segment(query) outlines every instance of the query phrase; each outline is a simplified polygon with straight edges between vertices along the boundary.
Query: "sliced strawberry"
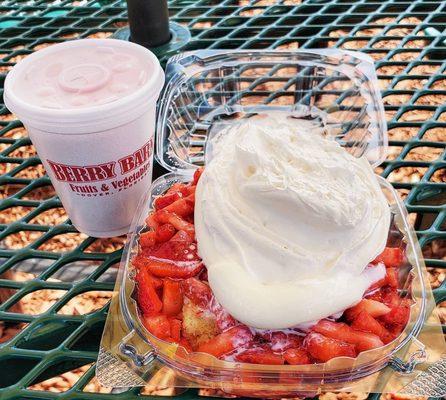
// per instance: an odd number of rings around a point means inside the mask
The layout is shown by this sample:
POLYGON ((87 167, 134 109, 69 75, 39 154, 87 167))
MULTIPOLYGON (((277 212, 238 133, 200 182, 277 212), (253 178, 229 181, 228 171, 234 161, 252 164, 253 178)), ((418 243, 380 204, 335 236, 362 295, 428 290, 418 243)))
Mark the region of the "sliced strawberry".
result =
POLYGON ((381 347, 383 343, 378 336, 363 332, 359 332, 346 324, 325 320, 321 320, 313 328, 313 330, 327 337, 349 343, 355 345, 358 351, 365 351, 374 348, 381 347))
POLYGON ((188 216, 194 213, 195 194, 191 194, 185 198, 181 198, 172 203, 164 208, 164 210, 168 212, 173 213, 181 217, 183 217, 188 216))
POLYGON ((164 209, 155 212, 154 217, 156 221, 163 224, 168 223, 172 224, 177 230, 183 230, 192 237, 195 237, 195 230, 193 224, 186 221, 179 216, 173 213, 169 212, 164 209))
POLYGON ((155 232, 156 242, 160 243, 169 241, 176 233, 177 232, 173 225, 167 223, 158 227, 155 232))
POLYGON ((373 317, 379 317, 388 313, 391 309, 384 304, 378 301, 370 299, 362 299, 360 302, 351 308, 347 309, 344 313, 345 318, 348 320, 353 320, 361 311, 365 311, 373 317))
POLYGON ((404 257, 404 254, 402 249, 398 248, 386 247, 382 253, 374 260, 374 263, 383 262, 388 268, 392 267, 396 267, 400 266, 403 261, 404 257))
POLYGON ((171 240, 173 242, 180 242, 191 243, 189 244, 195 243, 194 238, 194 237, 190 235, 186 232, 182 230, 179 230, 174 236, 171 240))
POLYGON ((150 275, 149 271, 143 268, 138 269, 135 279, 137 283, 137 289, 136 296, 138 305, 143 315, 152 315, 156 314, 160 312, 162 308, 162 303, 156 291, 156 281, 150 275))
POLYGON ((159 225, 159 224, 155 219, 154 214, 153 212, 148 215, 148 216, 145 220, 146 225, 152 230, 155 232, 159 225))
POLYGON ((401 298, 395 289, 393 288, 386 287, 381 290, 381 294, 383 303, 387 305, 388 307, 392 308, 397 306, 401 304, 401 298))
POLYGON ((172 192, 156 198, 154 201, 154 208, 157 210, 163 209, 176 201, 182 197, 181 193, 177 192, 172 192))
POLYGON ((201 344, 198 348, 198 352, 202 352, 211 354, 218 358, 225 354, 229 353, 233 351, 237 348, 243 346, 247 344, 252 340, 253 336, 249 328, 243 325, 239 325, 228 330, 214 337, 208 341, 201 344))
POLYGON ((356 331, 355 333, 356 337, 355 342, 355 346, 358 353, 360 352, 378 348, 383 346, 385 342, 377 335, 372 333, 361 331, 356 331))
POLYGON ((304 348, 300 347, 298 348, 292 348, 288 349, 284 352, 283 356, 285 360, 288 364, 295 365, 310 364, 311 362, 310 358, 307 352, 304 348))
POLYGON ((187 233, 179 230, 171 240, 157 245, 147 251, 143 251, 141 255, 137 256, 140 266, 148 269, 154 275, 158 277, 167 277, 177 279, 186 279, 199 273, 203 267, 200 259, 197 254, 197 245, 191 241, 187 233))
POLYGON ((352 322, 351 327, 356 330, 371 333, 377 336, 382 340, 387 340, 389 334, 383 325, 381 325, 378 321, 365 311, 361 311, 352 322))
POLYGON ((254 348, 246 350, 236 355, 235 358, 238 361, 246 363, 257 364, 276 365, 280 365, 284 364, 284 360, 281 354, 275 353, 270 349, 266 348, 258 347, 260 348, 254 348))
POLYGON ((171 327, 170 322, 166 315, 162 315, 150 316, 143 316, 142 320, 144 325, 148 331, 157 337, 164 340, 169 340, 171 337, 171 327))
POLYGON ((351 328, 347 324, 339 322, 335 322, 324 319, 325 320, 320 320, 317 324, 312 327, 312 330, 325 336, 335 339, 343 341, 350 342, 351 328))
POLYGON ((380 289, 371 291, 368 291, 365 295, 365 299, 372 300, 382 303, 383 303, 382 292, 381 287, 380 289))
POLYGON ((178 183, 174 183, 167 191, 166 194, 176 193, 180 193, 182 194, 185 192, 187 192, 188 187, 187 185, 183 183, 177 182, 178 183))
POLYGON ((194 173, 192 185, 197 185, 198 182, 204 170, 204 168, 197 168, 194 173))
POLYGON ((409 319, 410 315, 410 309, 408 306, 404 305, 400 305, 400 306, 393 307, 391 311, 387 314, 382 317, 381 318, 382 321, 387 324, 400 326, 404 327, 407 323, 409 319))
POLYGON ((153 286, 142 286, 138 287, 136 296, 138 305, 143 315, 154 315, 159 314, 162 308, 162 304, 153 286))
POLYGON ((390 287, 397 288, 398 286, 398 274, 397 269, 393 267, 390 267, 386 269, 386 284, 390 286, 390 287))
POLYGON ((164 286, 162 300, 163 305, 162 310, 163 314, 170 316, 174 316, 180 313, 182 309, 183 305, 183 295, 181 286, 180 282, 170 280, 166 279, 164 282, 164 286))
POLYGON ((200 272, 203 267, 202 263, 198 261, 183 262, 163 261, 150 257, 146 257, 144 261, 144 265, 147 270, 152 274, 157 277, 161 278, 182 279, 186 279, 196 275, 200 272))
POLYGON ((196 189, 196 185, 189 185, 187 188, 187 193, 184 195, 187 196, 193 194, 195 194, 196 189))
POLYGON ((303 338, 295 334, 292 334, 279 331, 275 331, 270 333, 270 334, 263 337, 270 342, 271 348, 274 351, 284 351, 290 348, 300 348, 303 342, 303 338))
POLYGON ((136 255, 131 261, 132 265, 135 267, 137 274, 135 278, 136 281, 142 281, 144 278, 144 283, 150 284, 156 288, 154 289, 160 289, 163 285, 163 280, 151 275, 149 271, 145 267, 145 257, 140 255, 136 255), (138 277, 138 273, 140 274, 138 277))
POLYGON ((170 335, 171 339, 175 342, 179 342, 181 338, 181 333, 182 321, 178 319, 171 318, 170 320, 169 318, 170 330, 170 335))
POLYGON ((404 327, 405 326, 399 325, 390 325, 389 327, 388 325, 389 336, 386 342, 387 343, 389 343, 398 337, 401 333, 404 327))
POLYGON ((200 259, 197 253, 197 246, 184 231, 178 231, 169 241, 157 244, 157 245, 147 251, 141 251, 144 255, 153 257, 161 260, 182 261, 199 261, 200 259))
POLYGON ((152 284, 153 285, 155 289, 161 289, 163 286, 163 280, 151 275, 150 277, 152 284))
POLYGON ((179 344, 185 348, 188 352, 192 352, 193 350, 192 346, 188 340, 184 338, 182 338, 179 340, 179 344))
POLYGON ((146 264, 145 259, 146 261, 146 257, 145 257, 140 254, 138 254, 132 258, 131 261, 132 265, 138 270, 141 270, 146 269, 145 266, 146 264))
POLYGON ((304 341, 304 346, 312 357, 318 361, 325 362, 333 358, 342 356, 349 357, 355 357, 356 355, 355 346, 351 344, 324 336, 318 333, 314 332, 310 332, 306 337, 304 341))
POLYGON ((140 236, 139 242, 141 247, 146 248, 150 248, 154 246, 156 242, 156 233, 153 231, 146 231, 148 232, 141 233, 140 236))
POLYGON ((190 278, 183 281, 182 284, 185 296, 193 303, 203 308, 208 308, 211 301, 213 297, 210 287, 206 284, 195 278, 190 278))

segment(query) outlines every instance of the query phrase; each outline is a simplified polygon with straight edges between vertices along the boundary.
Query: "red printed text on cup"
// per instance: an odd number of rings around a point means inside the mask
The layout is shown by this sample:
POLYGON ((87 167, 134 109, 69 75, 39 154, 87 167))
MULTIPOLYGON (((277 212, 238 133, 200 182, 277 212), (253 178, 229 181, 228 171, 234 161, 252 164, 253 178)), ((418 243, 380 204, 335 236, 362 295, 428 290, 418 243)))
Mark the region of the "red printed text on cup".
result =
POLYGON ((144 177, 150 169, 153 143, 152 139, 138 150, 117 160, 94 165, 87 165, 81 166, 64 164, 47 159, 49 165, 55 178, 59 181, 67 183, 73 192, 82 196, 98 196, 109 195, 126 189, 132 186, 144 177))

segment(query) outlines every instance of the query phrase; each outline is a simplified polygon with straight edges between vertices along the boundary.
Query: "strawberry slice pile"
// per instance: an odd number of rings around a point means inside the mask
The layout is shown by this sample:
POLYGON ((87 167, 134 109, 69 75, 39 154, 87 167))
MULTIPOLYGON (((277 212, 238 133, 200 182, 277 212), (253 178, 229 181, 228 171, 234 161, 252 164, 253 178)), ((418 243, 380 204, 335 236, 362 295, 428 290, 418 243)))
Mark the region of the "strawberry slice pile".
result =
POLYGON ((339 320, 323 319, 306 332, 295 329, 280 331, 262 331, 254 330, 234 319, 216 300, 207 281, 207 271, 198 254, 194 225, 195 188, 202 173, 202 169, 196 171, 193 181, 188 184, 176 183, 163 195, 155 199, 153 210, 146 219, 147 231, 140 234, 138 254, 131 260, 136 272, 135 277, 137 288, 135 297, 139 307, 142 322, 149 332, 163 340, 180 344, 190 352, 195 351, 207 353, 221 359, 247 363, 275 365, 287 364, 294 365, 325 362, 336 357, 355 357, 361 352, 380 347, 392 341, 402 332, 408 321, 410 313, 410 300, 399 295, 399 270, 404 261, 403 249, 387 247, 370 265, 369 269, 381 263, 386 266, 386 276, 371 287, 359 303, 345 311, 339 320))

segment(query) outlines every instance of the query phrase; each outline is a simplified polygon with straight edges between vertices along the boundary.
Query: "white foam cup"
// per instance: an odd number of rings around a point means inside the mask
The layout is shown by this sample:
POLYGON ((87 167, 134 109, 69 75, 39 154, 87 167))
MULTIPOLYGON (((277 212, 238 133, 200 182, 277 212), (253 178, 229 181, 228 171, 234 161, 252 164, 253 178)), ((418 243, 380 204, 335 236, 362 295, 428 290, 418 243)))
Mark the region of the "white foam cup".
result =
POLYGON ((4 98, 6 106, 21 119, 72 222, 79 231, 95 237, 110 237, 127 233, 139 199, 151 183, 153 157, 156 102, 164 82, 164 74, 156 57, 148 49, 130 42, 111 39, 84 39, 57 44, 32 54, 20 62, 11 70, 6 79, 4 98))

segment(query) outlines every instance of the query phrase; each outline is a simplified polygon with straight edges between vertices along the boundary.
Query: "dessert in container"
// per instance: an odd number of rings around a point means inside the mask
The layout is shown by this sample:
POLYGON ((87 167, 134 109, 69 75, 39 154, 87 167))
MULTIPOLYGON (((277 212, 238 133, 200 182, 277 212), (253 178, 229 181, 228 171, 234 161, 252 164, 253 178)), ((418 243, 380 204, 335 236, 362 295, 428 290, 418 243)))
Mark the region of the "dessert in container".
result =
POLYGON ((83 39, 57 44, 31 54, 15 66, 8 75, 5 82, 5 105, 21 119, 74 226, 80 231, 94 237, 111 237, 127 233, 139 199, 151 182, 154 140, 156 102, 164 82, 164 74, 156 57, 144 47, 129 42, 110 39, 83 39))
POLYGON ((166 68, 167 82, 159 104, 157 127, 156 155, 160 164, 171 172, 156 180, 141 199, 123 255, 114 297, 103 336, 96 374, 103 384, 111 386, 141 385, 169 369, 171 374, 165 385, 178 388, 201 387, 219 389, 232 394, 262 397, 278 397, 311 395, 323 391, 403 392, 422 395, 444 394, 445 386, 441 380, 445 346, 438 318, 431 313, 435 305, 416 236, 408 222, 407 211, 392 186, 381 177, 376 176, 390 207, 392 219, 388 240, 395 247, 404 248, 406 259, 400 279, 402 296, 412 300, 409 322, 399 336, 387 345, 360 353, 356 358, 338 357, 324 363, 301 365, 263 365, 224 361, 204 353, 189 353, 180 346, 162 340, 148 332, 141 321, 135 299, 136 289, 132 259, 138 250, 139 235, 146 229, 145 220, 153 206, 153 201, 176 182, 190 182, 197 167, 205 164, 210 153, 209 138, 240 119, 251 118, 257 114, 286 113, 290 118, 299 117, 323 124, 328 132, 355 157, 365 156, 374 168, 382 163, 387 153, 386 123, 372 60, 362 54, 337 50, 307 50, 296 52, 266 51, 200 51, 182 54, 171 59, 166 68), (431 379, 429 387, 418 382, 431 379))

